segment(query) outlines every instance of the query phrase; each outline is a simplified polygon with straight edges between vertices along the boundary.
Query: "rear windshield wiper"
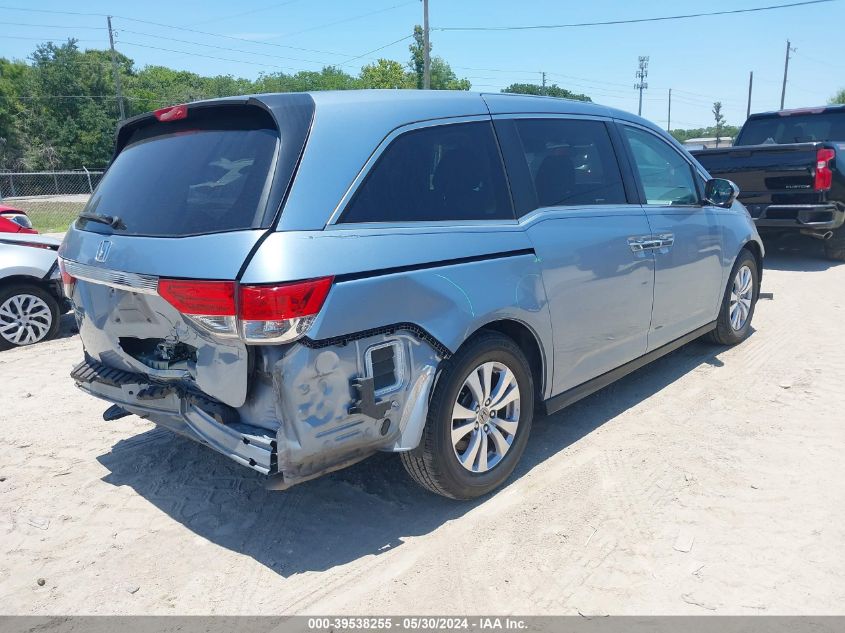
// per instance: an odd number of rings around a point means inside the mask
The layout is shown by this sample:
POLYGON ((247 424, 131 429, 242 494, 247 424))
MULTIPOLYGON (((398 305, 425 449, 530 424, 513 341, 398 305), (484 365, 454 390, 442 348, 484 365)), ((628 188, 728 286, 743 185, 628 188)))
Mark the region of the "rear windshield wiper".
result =
POLYGON ((118 216, 114 216, 89 212, 81 212, 78 217, 82 219, 93 221, 108 225, 117 230, 124 230, 126 227, 122 220, 118 216))

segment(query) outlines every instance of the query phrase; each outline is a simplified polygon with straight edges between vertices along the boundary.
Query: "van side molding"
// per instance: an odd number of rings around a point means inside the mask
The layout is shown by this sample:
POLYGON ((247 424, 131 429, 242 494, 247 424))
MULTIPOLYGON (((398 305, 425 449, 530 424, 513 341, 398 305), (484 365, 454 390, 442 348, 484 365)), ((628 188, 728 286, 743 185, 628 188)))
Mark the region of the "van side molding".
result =
POLYGON ((716 321, 713 321, 687 334, 645 354, 638 358, 588 381, 545 400, 546 415, 550 415, 588 396, 665 355, 706 334, 716 328, 716 321))

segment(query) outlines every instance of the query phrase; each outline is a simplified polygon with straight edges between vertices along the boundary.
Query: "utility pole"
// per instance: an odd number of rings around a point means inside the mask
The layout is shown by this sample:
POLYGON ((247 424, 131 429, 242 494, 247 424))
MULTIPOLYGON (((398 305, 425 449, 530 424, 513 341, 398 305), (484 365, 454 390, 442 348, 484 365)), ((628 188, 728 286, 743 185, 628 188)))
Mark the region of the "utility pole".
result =
POLYGON ((116 53, 114 45, 114 41, 112 25, 112 16, 107 16, 107 21, 110 45, 110 51, 113 69, 115 84, 116 95, 119 108, 120 121, 125 119, 125 114, 120 75, 117 63, 116 53))
POLYGON ((424 46, 424 64, 423 87, 425 89, 430 89, 430 39, 429 16, 429 4, 428 0, 422 0, 424 13, 424 46))
POLYGON ((542 76, 542 83, 541 94, 544 95, 546 94, 546 73, 547 72, 543 71, 541 72, 542 76))
POLYGON ((635 76, 639 80, 635 87, 639 92, 639 100, 638 115, 642 116, 642 96, 643 90, 648 88, 648 84, 644 81, 648 74, 648 70, 649 56, 641 56, 638 58, 639 66, 635 76))
POLYGON ((668 104, 667 127, 667 131, 671 133, 671 105, 672 93, 672 89, 669 89, 668 96, 668 104))
POLYGON ((780 109, 783 110, 785 101, 785 94, 787 81, 789 61, 791 52, 795 52, 796 49, 791 47, 791 43, 788 39, 787 41, 785 63, 783 80, 781 100, 780 105, 780 109))
POLYGON ((753 71, 750 71, 749 82, 748 93, 747 114, 746 118, 750 117, 753 81, 753 71))

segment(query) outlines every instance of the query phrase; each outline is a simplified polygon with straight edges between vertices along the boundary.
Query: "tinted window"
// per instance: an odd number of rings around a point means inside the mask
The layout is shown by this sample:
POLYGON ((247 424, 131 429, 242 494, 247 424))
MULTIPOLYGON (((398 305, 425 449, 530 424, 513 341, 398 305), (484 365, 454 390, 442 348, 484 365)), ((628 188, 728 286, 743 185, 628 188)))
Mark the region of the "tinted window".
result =
POLYGON ((411 131, 396 138, 382 154, 341 217, 341 222, 392 222, 454 220, 481 220, 514 218, 502 165, 491 124, 478 122, 437 126, 411 131))
POLYGON ((682 155, 667 143, 653 134, 627 126, 623 126, 631 149, 636 171, 645 194, 647 204, 672 205, 690 205, 698 203, 699 198, 691 166, 682 155))
MULTIPOLYGON (((129 235, 176 236, 251 228, 264 213, 259 207, 263 191, 268 180, 279 137, 270 117, 260 110, 247 115, 242 109, 238 117, 200 114, 183 121, 155 124, 137 130, 112 164, 86 207, 86 211, 119 217, 126 228, 116 232, 129 235)), ((109 227, 81 219, 79 224, 88 230, 101 231, 109 227)))
POLYGON ((744 125, 740 136, 737 140, 737 145, 780 144, 834 140, 839 141, 845 140, 845 111, 828 113, 779 116, 769 118, 749 119, 744 125))
POLYGON ((513 121, 536 198, 534 207, 614 204, 624 204, 626 200, 620 172, 612 145, 605 125, 598 121, 582 121, 558 119, 525 119, 513 121))

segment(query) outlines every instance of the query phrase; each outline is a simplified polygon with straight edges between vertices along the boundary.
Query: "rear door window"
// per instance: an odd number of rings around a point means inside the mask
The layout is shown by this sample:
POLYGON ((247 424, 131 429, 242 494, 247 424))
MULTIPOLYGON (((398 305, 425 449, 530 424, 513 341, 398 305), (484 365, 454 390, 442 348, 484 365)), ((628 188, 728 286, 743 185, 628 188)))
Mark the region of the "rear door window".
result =
POLYGON ((505 135, 510 175, 520 182, 520 216, 541 207, 606 205, 627 203, 622 177, 614 150, 605 124, 600 121, 589 120, 528 118, 499 121, 500 134, 505 135), (526 187, 529 194, 524 195, 526 187))
POLYGON ((383 152, 344 211, 339 221, 343 223, 368 222, 403 222, 513 219, 513 211, 504 171, 491 123, 486 121, 432 126, 410 131, 397 137, 383 152))
MULTIPOLYGON (((269 114, 257 108, 239 109, 236 114, 229 114, 225 108, 215 112, 199 113, 181 121, 152 124, 135 131, 125 147, 115 159, 86 207, 86 212, 119 217, 121 225, 114 231, 118 234, 174 237, 246 229, 260 226, 264 213, 263 204, 279 142, 279 134, 269 114)), ((113 229, 97 222, 79 219, 81 228, 101 232, 113 229)))

